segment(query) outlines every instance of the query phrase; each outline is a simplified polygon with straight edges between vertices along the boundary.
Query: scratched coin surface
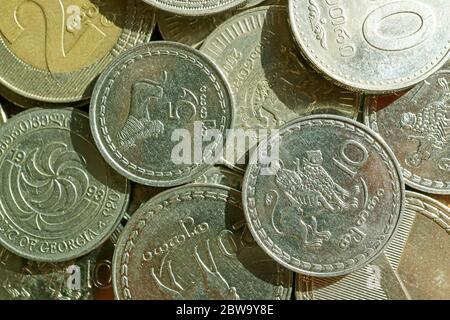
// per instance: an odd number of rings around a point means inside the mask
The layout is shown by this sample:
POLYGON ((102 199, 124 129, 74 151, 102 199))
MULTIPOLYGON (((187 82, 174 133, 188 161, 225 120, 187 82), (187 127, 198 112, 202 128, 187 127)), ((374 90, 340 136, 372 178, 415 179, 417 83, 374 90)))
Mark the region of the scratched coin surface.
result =
POLYGON ((450 194, 450 64, 445 67, 411 90, 403 95, 379 96, 369 96, 365 101, 365 123, 383 137, 394 152, 402 167, 406 183, 413 188, 429 193, 450 194))
POLYGON ((246 3, 247 0, 142 0, 145 2, 161 10, 170 12, 176 14, 187 16, 200 16, 216 14, 222 12, 235 8, 246 3))
POLYGON ((69 260, 83 255, 93 250, 108 238, 120 221, 125 211, 129 195, 128 181, 107 165, 96 148, 89 129, 88 115, 74 109, 32 109, 15 116, 0 127, 0 173, 2 182, 0 186, 0 244, 17 255, 33 260, 45 262, 56 262, 69 260))
MULTIPOLYGON (((404 215, 399 231, 392 242, 385 250, 383 254, 364 268, 344 277, 322 279, 300 275, 297 275, 297 283, 296 298, 304 300, 355 299, 359 300, 366 299, 374 300, 383 299, 401 300, 406 299, 421 300, 450 299, 450 271, 449 267, 450 255, 450 212, 448 207, 424 195, 407 191, 404 215)), ((449 202, 448 195, 445 202, 449 202)))
POLYGON ((363 125, 343 117, 322 115, 307 117, 293 121, 280 129, 279 135, 261 143, 258 151, 271 156, 271 161, 256 158, 259 152, 254 151, 244 179, 243 195, 245 212, 252 234, 261 247, 274 259, 295 272, 322 277, 347 274, 363 267, 378 256, 390 241, 398 228, 404 201, 404 185, 399 165, 389 148, 380 137, 363 125))
POLYGON ((231 300, 246 299, 289 299, 291 291, 292 273, 278 264, 263 252, 253 239, 247 227, 242 209, 241 194, 230 188, 205 184, 184 186, 164 192, 146 203, 135 213, 121 235, 113 260, 113 282, 116 298, 145 300, 150 299, 227 299, 231 300))
POLYGON ((447 22, 450 9, 450 2, 446 0, 382 0, 364 1, 340 0, 330 1, 308 0, 290 0, 289 4, 290 20, 294 36, 304 55, 315 67, 327 76, 343 86, 354 90, 374 93, 398 91, 412 86, 427 78, 440 68, 450 56, 450 26, 447 22))
POLYGON ((155 23, 153 8, 137 0, 33 0, 29 1, 19 0, 0 0, 0 29, 0 83, 16 93, 30 99, 55 103, 62 103, 83 100, 90 97, 94 82, 103 69, 121 53, 137 44, 149 42, 155 23))
MULTIPOLYGON (((265 6, 248 10, 228 20, 214 31, 205 41, 200 50, 210 57, 222 68, 236 98, 236 111, 235 128, 250 129, 270 129, 278 127, 297 117, 321 113, 331 113, 356 118, 360 104, 360 100, 358 95, 335 86, 310 69, 298 55, 291 39, 289 26, 287 20, 287 8, 280 6, 265 6)), ((249 145, 249 150, 257 141, 254 136, 249 145)), ((232 159, 225 159, 229 162, 233 163, 232 159)))
POLYGON ((192 181, 206 171, 221 153, 222 145, 226 140, 226 129, 231 128, 233 120, 233 101, 228 84, 217 66, 200 52, 185 45, 169 42, 152 42, 129 51, 109 67, 99 80, 93 94, 90 111, 92 132, 100 151, 112 167, 131 180, 146 185, 164 187, 179 185, 192 181), (210 141, 195 148, 198 142, 214 131, 218 135, 210 141))

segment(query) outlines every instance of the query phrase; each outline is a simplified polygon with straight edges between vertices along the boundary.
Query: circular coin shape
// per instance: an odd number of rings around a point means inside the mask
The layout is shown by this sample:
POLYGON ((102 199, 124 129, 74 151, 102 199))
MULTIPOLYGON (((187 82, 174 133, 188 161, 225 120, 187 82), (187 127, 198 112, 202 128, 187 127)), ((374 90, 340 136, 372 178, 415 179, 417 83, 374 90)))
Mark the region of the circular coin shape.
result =
POLYGON ((366 97, 364 111, 366 124, 381 135, 394 152, 402 167, 406 184, 414 188, 428 193, 445 194, 450 194, 450 68, 447 66, 403 95, 379 96, 366 97))
MULTIPOLYGON (((450 271, 449 267, 450 255, 450 210, 444 205, 426 196, 412 192, 407 191, 404 214, 399 230, 391 243, 378 258, 364 268, 344 277, 328 278, 326 279, 297 275, 296 298, 303 300, 328 300, 332 299, 353 300, 402 300, 406 299, 423 300, 450 299, 450 271)), ((449 202, 448 195, 445 202, 449 202)))
POLYGON ((229 10, 237 7, 245 3, 248 0, 142 0, 145 2, 161 10, 170 12, 176 14, 186 16, 202 16, 215 14, 229 10))
POLYGON ((390 241, 399 224, 404 201, 404 185, 399 165, 389 148, 380 137, 364 126, 352 120, 335 116, 313 116, 294 121, 281 128, 278 134, 260 144, 253 154, 244 179, 243 195, 245 212, 251 231, 259 245, 274 259, 295 272, 322 277, 342 275, 355 271, 376 258, 390 241))
POLYGON ((120 221, 125 211, 129 196, 128 181, 107 165, 96 148, 90 132, 88 115, 73 109, 31 109, 13 117, 5 124, 0 127, 0 173, 2 182, 0 186, 0 243, 9 250, 31 260, 50 262, 66 261, 83 255, 93 250, 108 238, 120 221))
POLYGON ((121 235, 113 260, 113 284, 117 299, 136 299, 140 300, 153 299, 225 299, 229 300, 246 299, 289 299, 291 292, 292 273, 275 262, 262 251, 253 239, 247 227, 242 209, 241 194, 237 191, 223 186, 205 185, 187 185, 160 194, 142 206, 133 216, 121 235))
POLYGON ((0 83, 16 93, 30 99, 54 103, 64 103, 84 100, 90 97, 95 80, 104 68, 122 52, 140 43, 149 42, 155 24, 154 9, 136 0, 73 0, 69 2, 60 0, 49 1, 45 0, 0 0, 1 13, 0 22, 0 83))
POLYGON ((184 45, 171 42, 151 42, 153 43, 132 49, 108 67, 97 83, 91 102, 91 127, 98 147, 105 158, 116 170, 133 181, 150 186, 168 187, 190 182, 205 172, 215 161, 216 156, 208 152, 214 149, 216 154, 220 155, 227 129, 231 128, 233 120, 233 102, 228 85, 220 71, 208 58, 196 50, 184 45), (208 136, 216 136, 209 142, 201 143, 208 136))
POLYGON ((309 0, 289 0, 290 21, 295 38, 304 54, 316 68, 341 85, 354 90, 377 93, 397 91, 410 87, 425 79, 439 69, 450 56, 450 26, 447 22, 450 6, 448 0, 381 0, 360 2, 348 0, 327 1, 309 0))

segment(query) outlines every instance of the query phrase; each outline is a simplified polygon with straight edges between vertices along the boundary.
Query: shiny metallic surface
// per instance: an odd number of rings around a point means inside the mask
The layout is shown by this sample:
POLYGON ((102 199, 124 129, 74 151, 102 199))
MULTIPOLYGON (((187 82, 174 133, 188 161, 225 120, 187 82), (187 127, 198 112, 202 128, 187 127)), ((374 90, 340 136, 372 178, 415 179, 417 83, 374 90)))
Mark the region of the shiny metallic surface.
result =
POLYGON ((243 176, 240 171, 231 170, 227 168, 219 166, 214 166, 206 172, 200 177, 193 182, 196 184, 209 184, 226 186, 236 190, 241 191, 242 189, 243 176))
POLYGON ((161 10, 170 12, 175 14, 187 16, 200 16, 211 15, 223 12, 228 10, 233 9, 245 3, 248 0, 142 0, 145 2, 161 10))
POLYGON ((4 103, 5 103, 3 99, 2 101, 0 97, 0 125, 6 122, 7 120, 7 116, 4 109, 4 103))
POLYGON ((135 299, 139 300, 154 299, 227 299, 231 300, 246 299, 289 299, 291 291, 292 273, 279 265, 264 253, 253 239, 247 227, 242 209, 240 193, 227 187, 210 185, 189 185, 164 192, 143 205, 133 216, 121 235, 113 261, 113 283, 117 299, 135 299))
POLYGON ((359 1, 346 0, 336 1, 302 0, 289 0, 290 21, 294 37, 305 57, 319 70, 342 86, 353 90, 376 93, 399 91, 412 86, 427 78, 439 69, 450 56, 450 26, 447 22, 450 4, 447 0, 435 0, 395 1, 391 0, 359 1))
POLYGON ((254 152, 244 179, 243 196, 245 213, 251 232, 260 246, 275 260, 295 272, 321 277, 344 275, 362 268, 376 258, 390 242, 399 226, 405 197, 404 185, 399 165, 386 143, 377 135, 366 127, 354 121, 341 117, 324 115, 303 118, 293 121, 280 129, 279 135, 261 143, 259 151, 271 154, 278 145, 280 155, 271 162, 257 160, 258 152, 254 152))

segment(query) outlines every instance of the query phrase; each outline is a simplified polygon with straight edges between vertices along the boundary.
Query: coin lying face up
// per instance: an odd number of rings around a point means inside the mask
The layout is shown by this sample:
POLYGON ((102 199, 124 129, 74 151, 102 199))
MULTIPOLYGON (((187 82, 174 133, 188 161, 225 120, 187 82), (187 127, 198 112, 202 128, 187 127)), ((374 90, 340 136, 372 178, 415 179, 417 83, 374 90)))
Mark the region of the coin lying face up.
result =
POLYGON ((450 5, 449 0, 409 0, 405 1, 393 0, 358 1, 348 0, 321 1, 316 0, 289 0, 290 20, 294 32, 294 36, 304 54, 316 68, 345 87, 375 93, 395 91, 410 87, 425 79, 439 69, 446 61, 450 55, 450 27, 448 20, 450 5))
POLYGON ((128 181, 107 165, 96 148, 89 129, 88 115, 73 109, 33 109, 15 116, 0 127, 0 173, 1 177, 0 192, 0 244, 18 255, 32 260, 49 262, 66 261, 83 255, 93 250, 108 238, 120 221, 125 211, 129 196, 128 181))
POLYGON ((399 166, 393 154, 381 138, 366 127, 352 120, 335 116, 313 116, 294 121, 281 128, 279 134, 261 144, 259 152, 271 155, 273 161, 257 160, 258 152, 254 152, 245 176, 243 190, 245 213, 252 233, 259 244, 272 258, 296 272, 321 277, 346 274, 361 268, 379 255, 392 238, 399 224, 404 201, 404 186, 399 166))
POLYGON ((402 167, 406 183, 412 187, 425 192, 436 194, 450 194, 450 64, 402 96, 376 96, 368 97, 365 102, 365 123, 382 136, 394 152, 402 167))
POLYGON ((144 204, 133 216, 121 234, 113 260, 113 283, 117 299, 195 299, 233 300, 244 299, 289 299, 291 291, 292 272, 282 267, 262 251, 253 239, 247 227, 242 209, 241 193, 224 186, 206 185, 190 185, 166 191, 144 204))
POLYGON ((190 182, 205 172, 214 160, 214 156, 208 161, 207 150, 216 149, 215 153, 220 155, 222 144, 226 136, 226 129, 231 128, 233 120, 233 103, 228 84, 217 67, 205 56, 196 50, 184 45, 170 42, 152 42, 129 51, 110 66, 100 78, 96 86, 91 102, 90 114, 91 126, 98 148, 108 162, 119 172, 135 182, 152 186, 172 186, 190 182), (201 140, 214 130, 217 134, 216 138, 209 142, 201 140))
POLYGON ((240 5, 244 4, 248 0, 142 0, 145 2, 161 10, 167 11, 176 14, 187 16, 200 16, 216 14, 222 12, 235 8, 240 5))

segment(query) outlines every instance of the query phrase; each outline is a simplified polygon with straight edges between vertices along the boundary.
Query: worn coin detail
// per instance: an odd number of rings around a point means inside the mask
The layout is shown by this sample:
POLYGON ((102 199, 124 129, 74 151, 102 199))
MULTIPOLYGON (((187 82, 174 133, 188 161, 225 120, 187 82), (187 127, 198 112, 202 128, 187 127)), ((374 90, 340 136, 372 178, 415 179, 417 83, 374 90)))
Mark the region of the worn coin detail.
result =
POLYGON ((244 299, 286 299, 290 298, 292 273, 279 265, 264 253, 253 239, 247 227, 243 213, 240 193, 227 187, 210 185, 189 185, 164 192, 143 205, 133 216, 121 235, 113 261, 113 281, 116 297, 120 299, 227 299, 231 300, 244 299))
POLYGON ((365 101, 365 123, 381 135, 394 152, 402 167, 406 183, 413 188, 429 193, 450 194, 450 70, 448 65, 435 74, 403 95, 381 96, 369 96, 365 101))
POLYGON ((399 165, 389 148, 381 138, 366 127, 354 121, 341 117, 324 115, 308 117, 293 121, 280 129, 280 134, 260 144, 260 152, 271 154, 278 144, 280 158, 266 165, 256 161, 257 152, 254 153, 244 179, 243 195, 245 212, 251 231, 259 245, 274 259, 295 272, 322 277, 347 274, 364 266, 377 257, 391 240, 399 224, 404 201, 404 185, 399 165))
POLYGON ((441 67, 450 56, 450 27, 447 22, 450 4, 447 0, 390 0, 361 1, 342 0, 330 1, 308 0, 289 0, 290 23, 296 40, 305 56, 316 68, 341 85, 350 89, 376 93, 398 91, 412 86, 427 78, 441 67))
POLYGON ((49 1, 43 0, 1 0, 0 25, 0 83, 16 93, 30 99, 55 103, 72 102, 89 98, 93 87, 93 82, 105 67, 121 53, 137 44, 149 42, 155 24, 154 9, 136 0, 74 0, 69 2, 60 0, 49 1))
POLYGON ((125 211, 129 195, 128 181, 109 167, 96 149, 89 128, 88 115, 74 109, 33 109, 15 116, 0 128, 0 171, 2 178, 0 197, 0 244, 17 255, 33 260, 49 262, 66 261, 83 255, 93 250, 108 238, 120 221, 125 211))
MULTIPOLYGON (((406 198, 404 216, 398 232, 391 243, 380 257, 364 268, 344 277, 320 279, 301 275, 297 275, 297 288, 296 293, 297 299, 346 299, 372 299, 391 299, 395 300, 406 299, 423 300, 450 299, 450 270, 448 266, 450 259, 450 210, 444 205, 424 195, 407 191, 406 198)), ((449 202, 448 195, 445 202, 449 202)))
POLYGON ((200 16, 216 14, 222 12, 235 8, 245 3, 248 0, 142 0, 145 2, 161 10, 170 12, 175 14, 187 16, 200 16))
POLYGON ((90 114, 91 126, 97 145, 103 155, 113 168, 131 180, 146 185, 164 187, 179 185, 190 182, 205 172, 216 159, 210 158, 207 148, 216 150, 218 156, 226 137, 226 129, 232 128, 233 118, 233 101, 228 84, 219 69, 205 56, 196 50, 184 45, 171 42, 152 42, 129 51, 109 67, 97 83, 91 102, 90 114), (184 133, 189 133, 188 142, 194 147, 200 138, 207 135, 209 130, 216 130, 222 137, 200 147, 201 154, 193 152, 187 162, 177 163, 173 160, 174 147, 181 145, 179 140, 173 141, 172 135, 174 130, 180 130, 184 133))

